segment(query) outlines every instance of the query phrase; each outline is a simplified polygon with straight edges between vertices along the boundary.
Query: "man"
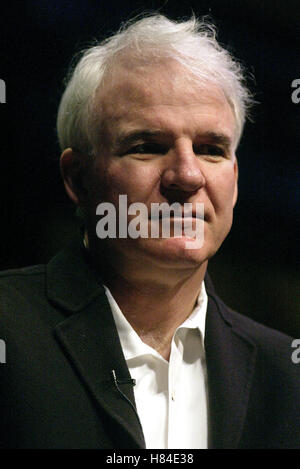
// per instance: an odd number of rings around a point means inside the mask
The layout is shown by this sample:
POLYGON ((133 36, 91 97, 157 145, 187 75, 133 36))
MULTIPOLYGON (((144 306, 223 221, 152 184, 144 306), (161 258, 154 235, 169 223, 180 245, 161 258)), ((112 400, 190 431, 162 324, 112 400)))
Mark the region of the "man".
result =
POLYGON ((237 196, 238 165, 235 153, 251 99, 244 85, 241 67, 216 41, 213 28, 196 20, 177 23, 157 14, 132 23, 104 42, 86 51, 72 73, 61 101, 58 117, 58 134, 62 149, 61 169, 67 193, 84 216, 84 231, 74 243, 51 260, 48 265, 4 272, 1 279, 1 337, 6 342, 7 360, 1 367, 1 445, 12 448, 300 448, 300 390, 299 369, 291 360, 291 338, 258 324, 231 310, 218 298, 207 274, 207 262, 219 248, 230 230, 237 196), (164 203, 180 210, 152 216, 153 205, 164 203), (105 232, 103 216, 111 205, 114 209, 106 220, 109 229, 105 232), (169 236, 163 236, 163 224, 167 220, 170 230, 169 236), (141 213, 136 224, 138 212, 130 209, 137 203, 141 213), (191 231, 177 230, 190 223, 191 231), (121 227, 125 217, 127 230, 121 227))

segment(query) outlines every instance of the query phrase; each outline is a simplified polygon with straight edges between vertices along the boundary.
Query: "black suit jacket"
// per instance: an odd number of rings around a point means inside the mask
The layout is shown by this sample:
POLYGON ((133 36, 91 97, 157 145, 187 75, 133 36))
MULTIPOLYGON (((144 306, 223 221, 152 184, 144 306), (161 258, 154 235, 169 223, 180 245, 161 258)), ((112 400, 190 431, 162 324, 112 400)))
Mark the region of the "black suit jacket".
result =
MULTIPOLYGON (((145 444, 141 425, 136 411, 133 388, 109 305, 100 278, 87 261, 78 241, 52 259, 48 264, 3 272, 0 276, 0 338, 6 342, 6 363, 0 364, 0 447, 6 448, 143 448, 145 444), (114 382, 112 369, 119 382, 114 382)), ((300 448, 300 366, 292 362, 291 338, 261 325, 231 310, 218 298, 208 277, 206 277, 208 304, 205 345, 207 361, 209 400, 209 448, 300 448)))

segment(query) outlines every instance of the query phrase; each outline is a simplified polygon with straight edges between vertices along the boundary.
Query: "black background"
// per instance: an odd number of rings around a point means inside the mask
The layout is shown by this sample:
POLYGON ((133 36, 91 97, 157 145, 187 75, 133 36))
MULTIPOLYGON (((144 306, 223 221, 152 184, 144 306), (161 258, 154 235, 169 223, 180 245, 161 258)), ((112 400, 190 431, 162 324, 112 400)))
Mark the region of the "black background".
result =
POLYGON ((210 14, 219 30, 218 37, 247 67, 256 78, 248 82, 259 103, 253 111, 254 123, 248 123, 238 152, 239 168, 239 199, 235 211, 235 221, 231 232, 220 251, 210 263, 209 268, 220 296, 232 307, 253 318, 296 337, 300 337, 300 275, 299 271, 300 209, 300 104, 294 104, 291 99, 293 79, 300 79, 300 2, 296 0, 262 0, 158 1, 125 1, 59 0, 20 1, 13 1, 1 7, 0 32, 0 78, 6 81, 6 104, 0 104, 1 146, 1 245, 0 268, 5 269, 44 262, 70 239, 76 227, 73 207, 65 195, 58 168, 59 150, 55 131, 56 113, 63 86, 63 80, 72 56, 96 38, 101 39, 118 29, 121 23, 141 12, 157 10, 171 18, 189 17, 192 11, 198 16, 210 14))

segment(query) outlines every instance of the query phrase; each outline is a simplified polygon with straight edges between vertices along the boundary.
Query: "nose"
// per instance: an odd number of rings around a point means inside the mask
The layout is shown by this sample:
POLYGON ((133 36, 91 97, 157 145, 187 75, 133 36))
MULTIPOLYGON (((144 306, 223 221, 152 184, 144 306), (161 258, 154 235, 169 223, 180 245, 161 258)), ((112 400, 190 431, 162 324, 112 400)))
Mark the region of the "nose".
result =
POLYGON ((205 185, 205 178, 203 173, 201 170, 201 163, 194 153, 192 145, 187 145, 185 144, 171 150, 167 157, 167 163, 162 175, 161 182, 163 187, 168 190, 175 190, 189 193, 190 192, 195 192, 205 185))

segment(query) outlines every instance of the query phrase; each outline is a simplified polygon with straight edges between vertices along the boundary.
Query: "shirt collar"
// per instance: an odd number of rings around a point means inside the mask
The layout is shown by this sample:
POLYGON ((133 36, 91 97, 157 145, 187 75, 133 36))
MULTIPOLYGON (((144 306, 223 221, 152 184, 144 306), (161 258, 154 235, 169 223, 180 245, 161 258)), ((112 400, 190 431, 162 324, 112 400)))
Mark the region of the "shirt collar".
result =
MULTIPOLYGON (((150 354, 160 356, 153 348, 144 343, 125 317, 111 293, 109 289, 103 284, 112 312, 119 336, 125 358, 127 360, 143 355, 148 355, 150 354)), ((177 329, 186 328, 192 329, 194 328, 199 329, 203 341, 204 343, 206 314, 207 308, 207 300, 208 302, 204 281, 202 283, 200 292, 194 309, 190 315, 177 329)))

